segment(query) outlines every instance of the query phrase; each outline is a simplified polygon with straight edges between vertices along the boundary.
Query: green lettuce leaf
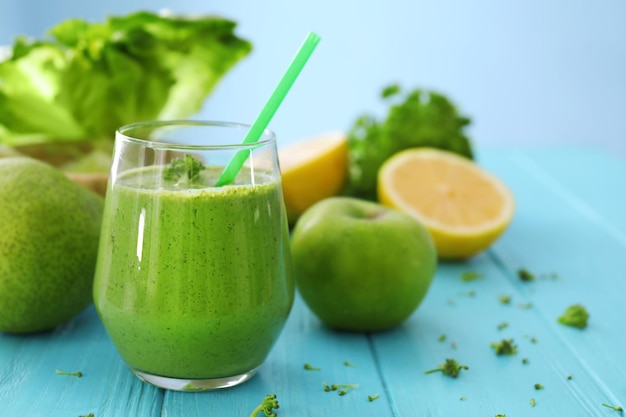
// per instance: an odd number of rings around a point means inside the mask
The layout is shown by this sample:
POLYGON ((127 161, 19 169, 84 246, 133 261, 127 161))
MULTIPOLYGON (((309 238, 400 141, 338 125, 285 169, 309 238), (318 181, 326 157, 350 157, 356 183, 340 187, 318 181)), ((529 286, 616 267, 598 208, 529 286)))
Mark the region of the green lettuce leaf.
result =
POLYGON ((216 16, 203 16, 195 18, 169 17, 147 12, 139 12, 121 17, 110 17, 103 23, 91 23, 78 19, 64 21, 49 31, 50 39, 31 41, 23 37, 17 38, 9 58, 0 63, 0 142, 12 146, 50 142, 113 139, 115 130, 122 125, 145 120, 186 118, 199 111, 203 103, 223 76, 252 50, 251 43, 235 36, 235 22, 216 16))

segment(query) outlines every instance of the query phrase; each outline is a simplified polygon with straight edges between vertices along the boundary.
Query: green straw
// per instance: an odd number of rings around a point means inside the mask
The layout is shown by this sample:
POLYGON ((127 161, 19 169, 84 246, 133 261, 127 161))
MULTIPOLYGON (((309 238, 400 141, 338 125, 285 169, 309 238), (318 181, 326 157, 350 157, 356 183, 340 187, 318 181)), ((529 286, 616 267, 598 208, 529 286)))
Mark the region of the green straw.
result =
MULTIPOLYGON (((309 58, 320 40, 319 36, 313 32, 310 32, 277 86, 243 140, 243 144, 247 144, 257 142, 268 125, 273 116, 309 58)), ((220 176, 215 185, 217 187, 232 183, 241 168, 248 157, 250 151, 246 149, 237 152, 232 158, 220 176)))

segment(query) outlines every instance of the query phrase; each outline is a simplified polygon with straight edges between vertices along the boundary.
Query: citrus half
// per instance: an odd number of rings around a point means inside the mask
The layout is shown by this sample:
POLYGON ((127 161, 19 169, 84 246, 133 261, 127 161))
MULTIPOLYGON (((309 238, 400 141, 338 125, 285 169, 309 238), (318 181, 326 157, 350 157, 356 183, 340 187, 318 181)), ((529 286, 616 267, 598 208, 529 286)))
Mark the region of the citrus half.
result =
POLYGON ((378 196, 381 203, 408 213, 423 223, 431 234, 440 259, 462 259, 470 257, 489 247, 507 227, 513 218, 515 204, 513 194, 502 181, 481 167, 475 162, 447 151, 428 148, 413 148, 398 153, 385 161, 378 174, 378 196))
POLYGON ((302 213, 311 206, 322 199, 338 195, 342 190, 347 177, 347 162, 348 158, 347 141, 345 134, 337 132, 333 132, 299 141, 279 149, 278 153, 282 176, 283 193, 290 224, 293 224, 302 213))

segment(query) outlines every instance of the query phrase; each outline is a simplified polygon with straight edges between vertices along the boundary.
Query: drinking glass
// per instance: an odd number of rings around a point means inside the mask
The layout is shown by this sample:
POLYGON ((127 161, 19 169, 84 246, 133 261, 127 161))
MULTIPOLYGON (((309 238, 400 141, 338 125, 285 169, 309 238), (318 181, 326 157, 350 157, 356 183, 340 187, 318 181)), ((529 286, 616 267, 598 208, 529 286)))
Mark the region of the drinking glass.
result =
POLYGON ((105 208, 94 286, 94 304, 105 329, 121 357, 138 378, 159 387, 185 391, 208 390, 236 385, 252 377, 265 360, 286 322, 294 297, 288 230, 274 133, 266 129, 257 143, 241 144, 250 126, 234 123, 187 121, 142 122, 122 127, 116 133, 115 149, 106 193, 105 208), (218 187, 214 183, 236 152, 247 154, 246 162, 232 183, 218 187))

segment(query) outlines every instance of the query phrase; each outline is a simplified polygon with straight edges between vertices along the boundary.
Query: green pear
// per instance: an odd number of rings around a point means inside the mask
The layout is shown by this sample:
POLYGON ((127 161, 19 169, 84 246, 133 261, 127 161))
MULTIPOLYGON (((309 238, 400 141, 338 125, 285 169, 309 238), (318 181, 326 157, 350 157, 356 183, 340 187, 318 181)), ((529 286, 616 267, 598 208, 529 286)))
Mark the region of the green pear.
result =
POLYGON ((33 333, 52 329, 76 316, 92 302, 92 287, 104 204, 102 197, 68 179, 62 172, 48 164, 28 157, 9 157, 0 159, 0 331, 12 333, 33 333))

